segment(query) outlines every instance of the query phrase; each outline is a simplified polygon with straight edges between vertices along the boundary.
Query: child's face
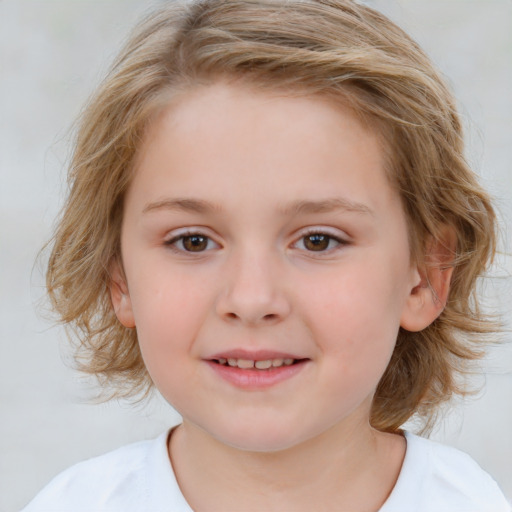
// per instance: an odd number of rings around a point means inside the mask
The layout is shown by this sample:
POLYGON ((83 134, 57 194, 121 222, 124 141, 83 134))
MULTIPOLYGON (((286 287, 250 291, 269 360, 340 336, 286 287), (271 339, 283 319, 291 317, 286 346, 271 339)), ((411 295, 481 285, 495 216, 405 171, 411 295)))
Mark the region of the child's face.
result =
POLYGON ((125 325, 136 324, 140 346, 149 374, 164 397, 181 413, 187 425, 196 425, 221 442, 249 450, 280 450, 336 429, 367 427, 372 396, 392 354, 400 324, 409 313, 409 298, 418 281, 418 272, 410 261, 406 221, 398 196, 386 179, 379 142, 346 110, 318 97, 293 97, 253 91, 248 86, 219 84, 198 88, 170 106, 154 123, 140 151, 133 182, 126 197, 122 235, 122 254, 127 285, 124 296, 113 294, 118 316, 125 325), (225 359, 235 359, 236 368, 223 365, 225 359), (242 369, 256 361, 263 369, 242 369), (294 359, 289 367, 282 360, 294 359))

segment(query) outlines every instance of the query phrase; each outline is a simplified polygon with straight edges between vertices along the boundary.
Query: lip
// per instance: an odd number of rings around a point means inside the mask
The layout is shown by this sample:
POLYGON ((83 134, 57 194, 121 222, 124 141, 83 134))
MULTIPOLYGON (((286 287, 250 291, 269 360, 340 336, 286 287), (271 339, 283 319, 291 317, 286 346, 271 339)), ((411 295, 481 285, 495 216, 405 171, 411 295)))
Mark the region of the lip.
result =
POLYGON ((220 352, 206 358, 206 360, 231 359, 229 358, 237 359, 241 359, 257 361, 262 361, 276 359, 289 359, 300 360, 305 358, 296 354, 260 349, 262 350, 254 350, 250 351, 245 349, 234 349, 226 351, 220 352))
POLYGON ((302 358, 293 354, 267 350, 249 351, 242 349, 235 349, 216 354, 209 358, 204 360, 206 364, 210 367, 215 374, 235 387, 247 391, 255 391, 267 389, 293 378, 305 370, 311 360, 307 358, 302 358), (265 370, 260 370, 255 368, 245 369, 224 365, 217 362, 218 359, 229 359, 229 358, 261 361, 275 359, 293 359, 297 362, 288 366, 272 367, 265 370))

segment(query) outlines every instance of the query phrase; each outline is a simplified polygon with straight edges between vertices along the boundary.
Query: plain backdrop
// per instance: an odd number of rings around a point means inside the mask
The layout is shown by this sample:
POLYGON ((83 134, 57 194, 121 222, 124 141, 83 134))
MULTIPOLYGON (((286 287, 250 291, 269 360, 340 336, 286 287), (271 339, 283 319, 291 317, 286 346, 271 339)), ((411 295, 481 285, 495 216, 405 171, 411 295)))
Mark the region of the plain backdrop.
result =
MULTIPOLYGON (((86 401, 91 388, 70 368, 65 333, 44 317, 44 256, 36 263, 38 252, 48 238, 66 190, 65 179, 72 124, 83 104, 106 71, 131 26, 150 7, 160 2, 136 0, 0 0, 0 379, 0 512, 18 511, 51 477, 71 464, 135 440, 152 437, 179 421, 179 416, 158 397, 145 407, 115 402, 95 406, 86 401)), ((394 18, 421 43, 448 79, 458 98, 468 134, 468 157, 497 201, 502 217, 502 247, 511 252, 512 224, 512 8, 511 0, 376 0, 367 2, 394 18)), ((433 436, 468 452, 497 479, 508 497, 512 499, 512 353, 510 332, 503 346, 493 349, 485 364, 486 376, 474 382, 483 386, 478 398, 459 404, 440 423, 433 436)), ((493 272, 495 277, 485 289, 490 309, 502 312, 510 329, 512 315, 511 258, 501 255, 493 272)))

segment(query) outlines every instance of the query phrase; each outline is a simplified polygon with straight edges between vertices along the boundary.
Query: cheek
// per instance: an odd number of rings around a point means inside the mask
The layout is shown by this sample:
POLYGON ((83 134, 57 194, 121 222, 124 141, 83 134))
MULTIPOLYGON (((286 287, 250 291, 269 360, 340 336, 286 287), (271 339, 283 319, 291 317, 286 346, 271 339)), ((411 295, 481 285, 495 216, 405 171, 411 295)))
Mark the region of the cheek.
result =
POLYGON ((317 341, 320 352, 343 372, 358 381, 363 377, 373 374, 379 378, 386 367, 394 347, 400 324, 401 310, 403 302, 390 273, 374 267, 370 271, 368 266, 363 263, 347 269, 342 276, 333 277, 322 291, 317 288, 315 292, 309 292, 308 299, 303 308, 305 320, 317 341))
POLYGON ((134 281, 134 285, 130 291, 139 343, 147 369, 155 381, 159 374, 168 374, 170 370, 169 365, 179 367, 180 363, 193 349, 193 343, 204 319, 207 300, 207 295, 203 287, 189 278, 162 272, 153 272, 145 274, 140 273, 134 281))

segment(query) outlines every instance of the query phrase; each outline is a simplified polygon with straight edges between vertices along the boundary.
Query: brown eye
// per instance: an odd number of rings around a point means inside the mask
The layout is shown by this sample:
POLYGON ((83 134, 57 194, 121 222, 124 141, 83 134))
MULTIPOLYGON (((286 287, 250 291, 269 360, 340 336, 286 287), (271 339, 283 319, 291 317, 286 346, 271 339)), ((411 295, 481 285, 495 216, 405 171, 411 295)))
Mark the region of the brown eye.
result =
POLYGON ((329 248, 329 244, 332 238, 330 236, 323 234, 312 234, 304 237, 304 245, 307 250, 314 251, 323 251, 329 248))
POLYGON ((189 235, 181 237, 182 241, 183 248, 187 251, 192 252, 198 252, 203 251, 207 248, 208 244, 208 237, 200 235, 189 235))
POLYGON ((168 247, 175 252, 180 253, 197 253, 206 252, 220 247, 220 246, 209 237, 200 233, 189 233, 191 234, 184 233, 176 236, 164 242, 164 245, 168 247))

